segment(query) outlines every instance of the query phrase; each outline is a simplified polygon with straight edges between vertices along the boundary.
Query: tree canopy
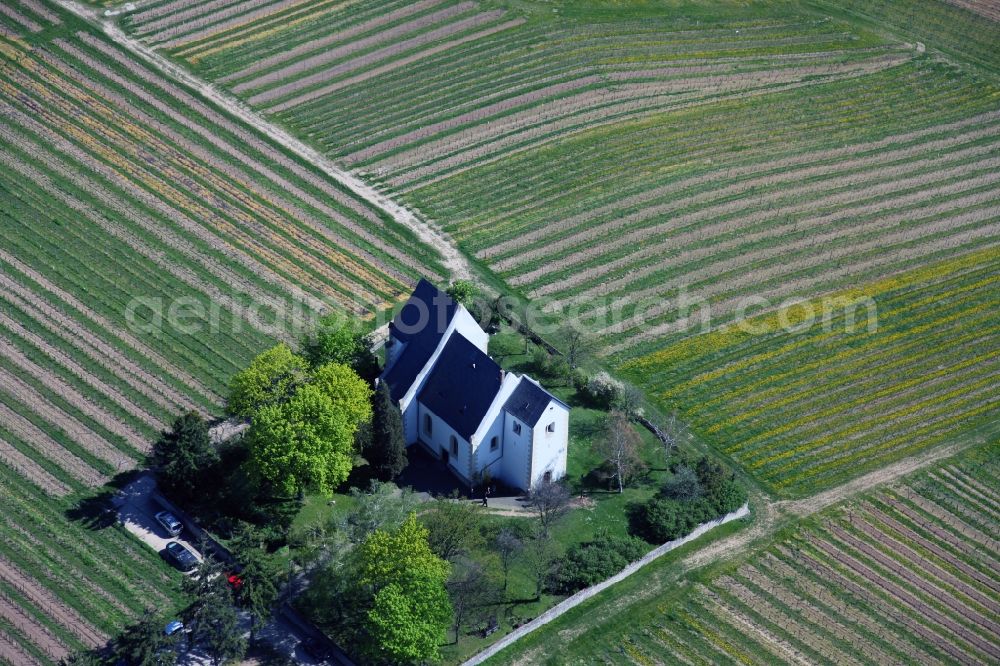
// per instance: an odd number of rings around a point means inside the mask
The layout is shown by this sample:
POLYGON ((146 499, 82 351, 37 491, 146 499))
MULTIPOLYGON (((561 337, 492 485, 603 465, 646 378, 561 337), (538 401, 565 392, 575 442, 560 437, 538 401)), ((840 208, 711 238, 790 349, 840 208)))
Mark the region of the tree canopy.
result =
POLYGON ((445 497, 438 497, 432 504, 430 508, 422 513, 421 521, 428 530, 428 538, 431 549, 441 558, 451 561, 481 545, 484 541, 481 531, 483 520, 482 505, 445 497))
POLYGON ((352 468, 354 456, 354 435, 361 421, 370 419, 369 388, 354 374, 353 380, 346 376, 336 379, 334 373, 327 373, 322 381, 300 386, 287 402, 262 407, 254 415, 248 438, 254 473, 261 479, 270 483, 280 492, 290 495, 308 488, 329 493, 346 480, 352 468))
POLYGON ((376 530, 357 548, 358 582, 372 591, 372 603, 366 618, 367 630, 372 639, 371 649, 375 657, 393 663, 404 663, 439 659, 439 646, 444 639, 452 617, 452 608, 445 585, 450 573, 450 564, 433 553, 428 542, 428 532, 412 513, 399 528, 391 532, 376 530))
POLYGON ((189 412, 177 418, 169 432, 165 432, 155 444, 153 450, 153 463, 158 469, 158 480, 161 487, 169 494, 181 500, 192 498, 202 483, 205 471, 218 462, 219 456, 209 437, 208 425, 197 412, 189 412))
POLYGON ((353 487, 350 492, 353 499, 353 508, 344 519, 340 527, 352 543, 360 543, 377 529, 390 530, 398 528, 419 505, 419 500, 410 488, 397 488, 395 484, 388 482, 381 482, 372 480, 368 489, 363 491, 353 487))
POLYGON ((454 632, 454 643, 458 642, 462 627, 483 627, 496 612, 496 606, 504 601, 504 591, 488 570, 482 563, 472 560, 458 562, 447 587, 453 610, 452 628, 454 632))
POLYGON ((372 342, 366 334, 341 318, 340 314, 331 314, 321 318, 319 328, 302 341, 302 353, 312 366, 316 367, 330 363, 337 363, 349 366, 362 376, 368 378, 377 374, 378 362, 371 350, 372 342))
POLYGON ((630 531, 652 543, 662 543, 684 536, 700 523, 717 518, 738 508, 747 500, 747 492, 725 467, 703 456, 693 468, 683 464, 677 467, 672 478, 666 483, 657 496, 643 504, 631 507, 630 531))
POLYGON ((569 511, 571 498, 569 491, 560 483, 553 481, 541 481, 530 490, 527 497, 529 503, 538 519, 542 535, 547 539, 551 526, 569 511))
POLYGON ((233 604, 226 577, 223 573, 220 565, 207 556, 200 564, 194 575, 183 582, 185 592, 193 597, 193 601, 183 613, 185 624, 191 628, 191 640, 205 650, 212 659, 213 664, 220 664, 231 659, 242 657, 246 651, 247 643, 239 626, 239 619, 233 604))
POLYGON ((649 547, 640 539, 630 536, 613 536, 606 532, 600 532, 590 541, 575 544, 569 548, 553 582, 556 590, 565 593, 570 593, 598 583, 617 573, 630 563, 640 559, 649 547))
POLYGON ((663 488, 663 495, 668 498, 681 501, 688 501, 696 499, 700 497, 705 493, 697 474, 692 468, 686 465, 679 465, 674 471, 673 475, 665 484, 663 488))
POLYGON ((79 665, 89 663, 110 663, 115 660, 120 660, 132 666, 168 666, 177 662, 176 648, 181 635, 165 636, 163 629, 163 622, 152 610, 147 609, 139 620, 125 629, 115 640, 112 647, 112 659, 106 660, 97 655, 93 655, 94 661, 88 662, 86 655, 81 654, 77 659, 68 662, 79 665))
POLYGON ((604 437, 597 440, 595 446, 597 452, 609 467, 612 477, 617 483, 618 492, 622 493, 626 484, 646 468, 640 454, 641 439, 623 412, 615 410, 609 414, 606 424, 604 437))
POLYGON ((349 366, 339 363, 328 363, 316 368, 311 383, 331 399, 338 410, 352 423, 368 422, 372 418, 371 390, 367 383, 349 366))
MULTIPOLYGON (((353 369, 339 363, 326 363, 308 374, 304 359, 290 359, 279 347, 265 353, 285 359, 257 364, 260 357, 241 375, 247 380, 233 385, 262 387, 258 381, 266 372, 255 372, 263 367, 270 368, 283 367, 292 369, 287 373, 277 372, 277 383, 287 387, 280 391, 292 390, 291 394, 280 399, 276 392, 249 412, 252 424, 247 436, 252 475, 259 481, 267 482, 278 492, 291 495, 309 488, 329 494, 349 476, 356 452, 355 435, 360 425, 371 419, 371 390, 353 369)), ((249 405, 260 401, 244 399, 255 391, 244 390, 236 404, 249 405)), ((267 389, 256 393, 270 395, 267 389)))
POLYGON ((362 454, 368 462, 375 478, 385 481, 391 480, 401 473, 407 464, 407 459, 401 413, 397 405, 392 401, 388 386, 381 381, 376 390, 373 405, 372 424, 362 454))
POLYGON ((300 385, 306 381, 310 365, 305 359, 297 355, 285 344, 281 343, 257 356, 246 369, 235 375, 230 384, 230 394, 227 406, 229 413, 245 418, 251 418, 260 408, 277 404, 291 397, 300 385))
POLYGON ((446 293, 454 300, 468 309, 472 308, 479 291, 475 284, 468 280, 456 280, 446 289, 446 293))

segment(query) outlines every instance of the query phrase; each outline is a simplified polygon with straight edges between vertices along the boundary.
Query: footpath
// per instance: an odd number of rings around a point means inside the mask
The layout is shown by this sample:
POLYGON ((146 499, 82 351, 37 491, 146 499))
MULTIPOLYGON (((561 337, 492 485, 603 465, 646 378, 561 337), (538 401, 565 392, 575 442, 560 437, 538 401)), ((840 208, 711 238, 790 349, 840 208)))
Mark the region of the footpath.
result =
POLYGON ((620 572, 608 579, 574 594, 542 614, 537 618, 515 630, 486 649, 464 662, 462 666, 474 666, 482 663, 526 635, 556 619, 563 614, 611 586, 625 579, 665 554, 685 544, 698 538, 714 528, 729 522, 749 515, 749 505, 745 504, 737 510, 719 518, 702 524, 686 536, 666 543, 654 549, 641 559, 629 565, 620 572))

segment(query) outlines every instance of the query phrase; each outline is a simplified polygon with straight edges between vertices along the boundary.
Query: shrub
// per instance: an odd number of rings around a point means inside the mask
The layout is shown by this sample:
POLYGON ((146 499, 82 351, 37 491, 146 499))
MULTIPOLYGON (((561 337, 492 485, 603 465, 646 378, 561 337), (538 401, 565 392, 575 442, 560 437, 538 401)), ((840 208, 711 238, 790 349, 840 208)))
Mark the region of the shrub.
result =
POLYGON ((603 533, 598 535, 591 541, 573 545, 569 550, 561 567, 554 577, 552 583, 557 593, 571 593, 598 583, 617 573, 630 563, 641 558, 649 547, 641 540, 630 536, 616 537, 603 533))
POLYGON ((689 532, 697 523, 693 521, 692 511, 682 503, 668 498, 657 497, 645 503, 634 507, 630 519, 630 532, 653 544, 661 544, 680 537, 689 532))
POLYGON ((551 379, 561 379, 565 381, 570 377, 572 371, 569 363, 564 356, 550 356, 548 367, 548 377, 551 379))
POLYGON ((587 375, 583 370, 576 368, 570 373, 570 383, 575 390, 579 392, 584 392, 586 389, 587 383, 589 379, 587 375))
POLYGON ((657 497, 644 504, 632 506, 630 510, 630 532, 652 543, 664 543, 684 536, 700 524, 720 517, 739 508, 747 499, 747 492, 724 467, 703 457, 693 470, 685 465, 679 466, 657 497))
POLYGON ((462 280, 461 279, 453 282, 446 290, 447 295, 467 309, 471 309, 479 293, 478 287, 472 282, 468 280, 462 280))
POLYGON ((532 370, 537 376, 547 379, 564 379, 570 376, 571 372, 565 357, 551 355, 548 351, 541 347, 535 347, 532 356, 532 370))
POLYGON ((624 391, 624 384, 611 376, 606 372, 602 371, 588 379, 583 390, 584 397, 595 406, 607 409, 614 405, 620 398, 624 391))
POLYGON ((664 497, 680 501, 692 501, 698 499, 705 493, 699 478, 694 470, 685 465, 679 465, 672 476, 664 485, 662 493, 664 497))
POLYGON ((698 462, 695 469, 700 482, 708 494, 713 493, 725 480, 733 478, 722 465, 711 460, 707 456, 703 456, 698 462))
POLYGON ((733 479, 728 479, 721 483, 710 497, 716 517, 729 513, 736 510, 746 502, 748 498, 746 489, 733 479))

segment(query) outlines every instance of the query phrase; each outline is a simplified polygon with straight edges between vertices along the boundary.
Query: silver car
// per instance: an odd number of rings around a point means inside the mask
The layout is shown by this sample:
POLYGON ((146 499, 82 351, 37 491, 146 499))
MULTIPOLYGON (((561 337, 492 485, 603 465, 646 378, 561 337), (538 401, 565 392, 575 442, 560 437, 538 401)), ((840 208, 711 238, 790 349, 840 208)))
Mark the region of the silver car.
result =
POLYGON ((178 536, 183 529, 182 523, 171 513, 167 511, 162 511, 155 514, 155 518, 168 533, 171 536, 178 536))

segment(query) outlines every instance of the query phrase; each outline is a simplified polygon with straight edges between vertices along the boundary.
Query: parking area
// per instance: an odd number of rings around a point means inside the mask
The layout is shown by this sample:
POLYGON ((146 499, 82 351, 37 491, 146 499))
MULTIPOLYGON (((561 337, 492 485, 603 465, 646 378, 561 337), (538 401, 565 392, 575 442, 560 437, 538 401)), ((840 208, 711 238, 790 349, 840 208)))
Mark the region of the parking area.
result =
MULTIPOLYGON (((142 473, 116 495, 114 502, 121 525, 163 556, 168 541, 176 541, 182 544, 200 560, 202 556, 194 541, 190 529, 185 528, 178 537, 171 537, 154 516, 164 508, 154 499, 156 495, 156 481, 150 473, 142 473)), ((309 666, 318 666, 322 664, 351 664, 342 654, 323 659, 312 654, 305 648, 310 635, 315 639, 315 631, 303 626, 290 609, 280 612, 258 631, 258 636, 280 653, 286 655, 297 663, 309 666)), ((178 663, 184 666, 207 666, 212 663, 210 658, 195 648, 180 655, 178 663)), ((249 636, 250 618, 246 611, 240 611, 240 626, 245 635, 249 636)), ((247 664, 253 664, 256 660, 248 659, 247 664)))
POLYGON ((155 514, 164 509, 153 499, 156 486, 155 480, 150 474, 142 474, 120 491, 114 500, 120 521, 125 528, 162 555, 168 542, 177 541, 191 551, 199 561, 203 558, 196 546, 190 539, 190 532, 186 530, 176 537, 172 537, 155 519, 155 514))

